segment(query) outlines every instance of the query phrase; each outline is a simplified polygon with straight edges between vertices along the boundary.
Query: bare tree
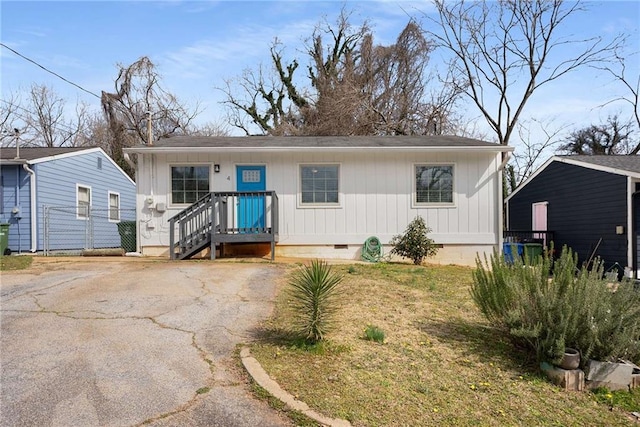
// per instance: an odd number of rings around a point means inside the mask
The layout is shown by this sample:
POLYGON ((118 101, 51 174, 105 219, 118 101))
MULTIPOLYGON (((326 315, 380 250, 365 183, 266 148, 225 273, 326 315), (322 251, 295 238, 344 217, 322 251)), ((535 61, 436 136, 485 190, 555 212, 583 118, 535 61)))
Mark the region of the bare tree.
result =
POLYGON ((160 77, 156 70, 155 66, 149 58, 143 57, 128 66, 119 65, 119 73, 115 83, 115 93, 102 92, 102 107, 114 134, 121 139, 126 146, 136 143, 148 143, 147 121, 151 120, 154 138, 162 138, 175 134, 187 134, 191 122, 200 112, 197 105, 191 110, 179 101, 176 96, 163 89, 160 85, 160 77))
POLYGON ((435 90, 427 84, 435 80, 435 76, 425 73, 431 47, 417 24, 409 22, 394 44, 389 46, 375 45, 367 23, 354 28, 349 21, 349 13, 343 10, 335 25, 324 21, 316 27, 307 44, 308 72, 302 83, 294 78, 301 62, 297 59, 287 63, 284 59, 284 48, 276 40, 270 50, 273 73, 260 66, 257 71, 246 70, 239 79, 228 80, 223 90, 231 124, 250 134, 250 129, 255 125, 264 133, 275 135, 352 135, 441 133, 454 126, 450 119, 459 94, 458 85, 439 85, 435 90))
POLYGON ((108 123, 102 113, 97 112, 92 114, 86 114, 86 124, 83 132, 79 137, 79 145, 86 146, 100 147, 111 157, 112 137, 108 123))
POLYGON ((520 120, 516 126, 519 143, 517 148, 513 153, 510 163, 512 170, 508 174, 509 179, 510 191, 513 191, 518 185, 532 174, 548 155, 552 154, 562 141, 561 135, 566 129, 568 125, 564 124, 558 125, 554 123, 553 119, 543 120, 530 119, 528 120, 520 120))
POLYGON ((201 125, 192 125, 189 131, 189 135, 198 136, 206 136, 210 137, 221 136, 228 136, 229 132, 227 127, 214 122, 208 122, 201 125))
POLYGON ((7 147, 15 143, 16 139, 15 135, 20 132, 21 129, 24 125, 21 119, 20 111, 21 107, 19 97, 14 93, 10 93, 7 97, 0 99, 0 147, 7 147))
POLYGON ((526 105, 536 90, 584 66, 599 64, 612 53, 620 41, 619 37, 607 42, 600 37, 582 39, 572 38, 561 31, 572 17, 584 10, 579 2, 568 2, 561 0, 505 0, 494 2, 455 0, 434 0, 438 18, 435 22, 437 30, 426 30, 437 44, 451 55, 457 83, 464 82, 460 89, 480 111, 501 144, 508 145, 526 105))
MULTIPOLYGON (((622 45, 615 52, 615 56, 614 60, 607 63, 600 64, 596 64, 595 68, 605 71, 614 77, 615 81, 622 85, 627 93, 609 101, 604 105, 620 101, 627 104, 631 107, 631 115, 635 124, 636 130, 640 131, 640 74, 635 75, 629 72, 628 65, 630 59, 638 56, 640 52, 633 52, 627 56, 623 54, 622 45)), ((637 143, 628 153, 634 156, 640 152, 640 139, 637 143)))
POLYGON ((162 88, 160 84, 160 77, 156 70, 155 66, 149 58, 142 57, 129 66, 119 65, 119 73, 115 81, 115 93, 102 92, 101 101, 102 108, 112 133, 112 139, 110 152, 115 161, 128 173, 133 177, 133 170, 124 159, 123 148, 138 144, 149 144, 147 125, 151 120, 153 138, 157 139, 176 134, 187 134, 192 121, 200 112, 197 104, 191 111, 172 94, 162 88))
POLYGON ((606 123, 598 125, 592 125, 578 130, 571 133, 565 144, 560 147, 559 151, 566 154, 591 155, 617 155, 636 154, 632 152, 638 145, 631 140, 632 128, 631 122, 622 123, 617 115, 608 118, 606 123))
MULTIPOLYGON (((76 102, 73 112, 69 111, 70 105, 67 100, 61 97, 50 87, 43 85, 33 84, 28 91, 27 100, 24 106, 19 102, 17 97, 13 96, 9 101, 3 99, 1 108, 4 132, 15 133, 12 129, 17 129, 20 136, 20 143, 25 146, 65 147, 83 145, 83 134, 86 129, 88 105, 81 102, 76 102)), ((3 138, 3 145, 8 141, 16 141, 12 138, 8 139, 3 138)))

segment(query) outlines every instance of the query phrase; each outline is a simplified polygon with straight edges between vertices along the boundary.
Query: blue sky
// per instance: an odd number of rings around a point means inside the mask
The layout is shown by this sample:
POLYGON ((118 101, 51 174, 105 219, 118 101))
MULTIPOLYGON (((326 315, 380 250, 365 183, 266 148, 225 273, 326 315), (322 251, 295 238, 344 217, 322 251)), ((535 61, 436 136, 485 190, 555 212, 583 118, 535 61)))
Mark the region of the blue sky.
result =
MULTIPOLYGON (((431 7, 428 1, 360 1, 356 2, 284 1, 173 1, 151 2, 104 1, 44 2, 2 0, 1 7, 1 42, 97 95, 103 90, 112 91, 118 63, 128 65, 142 56, 149 56, 162 75, 164 87, 188 104, 200 101, 205 109, 199 122, 223 121, 222 94, 214 88, 223 86, 225 79, 240 75, 244 68, 256 68, 260 63, 268 64, 268 49, 275 36, 282 41, 290 55, 297 54, 304 40, 323 17, 333 22, 343 6, 354 10, 353 23, 358 24, 365 18, 369 20, 377 43, 391 43, 408 21, 408 14, 430 13, 431 7)), ((590 69, 561 80, 536 94, 524 115, 541 119, 552 117, 565 124, 575 127, 606 119, 606 115, 623 107, 614 103, 605 109, 595 108, 620 94, 623 89, 603 76, 597 77, 590 69)), ((632 35, 632 50, 640 51, 640 2, 634 1, 585 2, 589 10, 564 29, 569 33, 584 36, 611 35, 623 30, 632 35)), ((98 99, 70 85, 5 49, 0 48, 2 98, 7 99, 9 93, 25 90, 33 83, 48 85, 72 104, 78 99, 99 108, 98 99)), ((640 71, 640 55, 636 55, 630 66, 636 77, 640 71)))

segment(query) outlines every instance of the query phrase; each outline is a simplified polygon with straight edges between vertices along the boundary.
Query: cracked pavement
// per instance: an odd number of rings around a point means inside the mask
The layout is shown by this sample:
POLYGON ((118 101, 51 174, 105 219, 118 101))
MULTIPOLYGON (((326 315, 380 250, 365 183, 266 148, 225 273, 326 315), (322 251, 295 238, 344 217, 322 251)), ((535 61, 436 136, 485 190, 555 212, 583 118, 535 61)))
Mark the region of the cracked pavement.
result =
POLYGON ((2 272, 0 290, 0 426, 7 426, 206 426, 289 426, 290 422, 263 402, 253 398, 233 354, 237 343, 251 341, 253 329, 271 314, 278 276, 284 273, 281 266, 260 263, 172 262, 161 260, 110 258, 43 259, 36 258, 32 267, 24 272, 2 272))

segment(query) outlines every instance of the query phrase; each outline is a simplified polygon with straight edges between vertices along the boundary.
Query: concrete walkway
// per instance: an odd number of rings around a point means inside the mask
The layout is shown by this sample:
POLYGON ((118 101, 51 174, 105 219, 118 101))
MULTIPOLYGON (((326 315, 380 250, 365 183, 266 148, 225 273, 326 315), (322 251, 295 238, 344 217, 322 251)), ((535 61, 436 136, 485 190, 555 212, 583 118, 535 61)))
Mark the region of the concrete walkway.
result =
POLYGON ((288 426, 290 422, 263 402, 252 397, 232 355, 237 343, 251 341, 253 328, 270 315, 276 290, 275 283, 284 270, 277 265, 248 263, 175 262, 140 259, 100 258, 70 260, 36 259, 33 267, 24 272, 2 272, 0 291, 0 426, 7 426, 210 426, 288 426))

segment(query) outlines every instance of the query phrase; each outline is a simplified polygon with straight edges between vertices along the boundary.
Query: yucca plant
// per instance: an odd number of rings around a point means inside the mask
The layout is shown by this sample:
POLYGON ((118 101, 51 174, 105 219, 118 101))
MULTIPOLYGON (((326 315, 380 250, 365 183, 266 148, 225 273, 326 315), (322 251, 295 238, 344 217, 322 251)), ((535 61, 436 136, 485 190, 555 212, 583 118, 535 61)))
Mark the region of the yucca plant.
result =
POLYGON ((331 328, 334 315, 338 309, 339 299, 339 284, 342 280, 342 276, 334 272, 326 262, 321 260, 313 260, 310 265, 304 265, 294 272, 290 281, 289 293, 292 300, 292 307, 295 312, 295 322, 293 326, 295 332, 303 336, 306 340, 314 343, 322 340, 331 328))

